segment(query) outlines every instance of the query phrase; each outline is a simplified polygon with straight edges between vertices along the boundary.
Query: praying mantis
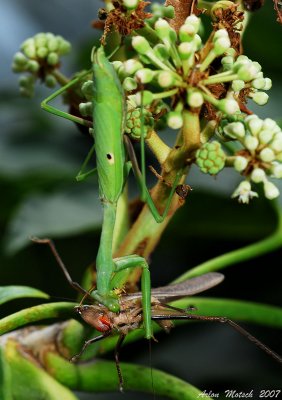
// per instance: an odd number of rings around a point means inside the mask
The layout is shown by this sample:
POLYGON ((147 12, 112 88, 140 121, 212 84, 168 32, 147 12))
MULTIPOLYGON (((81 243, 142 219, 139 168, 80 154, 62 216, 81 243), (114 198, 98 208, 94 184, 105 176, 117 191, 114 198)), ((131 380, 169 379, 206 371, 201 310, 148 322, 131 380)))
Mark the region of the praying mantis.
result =
MULTIPOLYGON (((123 134, 126 111, 124 93, 118 77, 112 65, 106 56, 102 46, 92 51, 93 75, 94 88, 93 107, 94 134, 99 190, 103 211, 103 221, 99 247, 96 259, 97 277, 97 288, 90 294, 96 301, 104 306, 111 312, 118 313, 120 309, 119 295, 114 291, 121 286, 119 278, 119 273, 128 268, 142 268, 141 286, 142 294, 143 324, 146 338, 150 339, 153 335, 151 324, 151 287, 149 267, 145 259, 135 254, 113 259, 112 250, 113 236, 117 210, 117 204, 132 166, 146 202, 153 216, 157 222, 161 223, 167 215, 178 182, 182 173, 178 173, 171 189, 164 212, 160 215, 145 185, 144 170, 144 139, 141 133, 141 146, 143 146, 142 161, 142 173, 138 168, 135 161, 126 161, 126 146, 129 154, 133 154, 130 142, 123 134)), ((61 111, 47 104, 52 100, 77 83, 85 74, 83 74, 54 93, 42 102, 42 109, 80 124, 90 127, 92 123, 88 121, 61 111)), ((108 326, 101 321, 100 331, 108 331, 108 326)), ((90 172, 78 174, 80 180, 87 176, 90 172)), ((86 163, 94 150, 94 146, 87 157, 86 163)))

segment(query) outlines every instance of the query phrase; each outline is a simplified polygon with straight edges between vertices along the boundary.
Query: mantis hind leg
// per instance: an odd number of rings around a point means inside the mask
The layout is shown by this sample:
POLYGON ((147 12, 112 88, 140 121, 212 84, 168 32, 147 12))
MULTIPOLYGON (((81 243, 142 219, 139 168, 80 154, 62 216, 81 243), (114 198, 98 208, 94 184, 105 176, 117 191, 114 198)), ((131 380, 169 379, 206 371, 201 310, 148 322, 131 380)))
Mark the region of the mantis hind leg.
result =
MULTIPOLYGON (((115 269, 116 273, 128 268, 142 268, 141 286, 142 294, 143 323, 144 324, 145 336, 148 339, 152 338, 153 336, 151 321, 151 283, 150 276, 149 267, 146 261, 143 257, 136 255, 130 255, 123 257, 114 259, 115 269)), ((120 282, 118 283, 114 277, 111 284, 117 287, 120 287, 120 282)))

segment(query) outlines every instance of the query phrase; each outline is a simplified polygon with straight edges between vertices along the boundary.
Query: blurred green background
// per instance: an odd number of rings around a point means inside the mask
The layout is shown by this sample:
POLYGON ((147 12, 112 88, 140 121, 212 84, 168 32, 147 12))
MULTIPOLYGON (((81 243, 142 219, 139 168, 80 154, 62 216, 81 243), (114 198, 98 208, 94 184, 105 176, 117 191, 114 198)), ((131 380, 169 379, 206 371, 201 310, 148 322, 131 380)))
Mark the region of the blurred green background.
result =
MULTIPOLYGON (((102 5, 100 1, 52 0, 43 3, 36 0, 0 0, 0 88, 1 92, 0 105, 1 132, 0 139, 0 224, 1 228, 0 285, 16 284, 32 286, 48 292, 55 299, 74 299, 76 294, 68 286, 48 249, 30 243, 29 236, 48 236, 55 239, 60 253, 74 278, 79 280, 86 266, 94 260, 98 246, 101 211, 95 178, 82 183, 76 183, 74 178, 90 146, 89 139, 81 134, 70 122, 46 114, 40 110, 40 102, 50 91, 38 86, 33 100, 22 99, 18 94, 17 77, 10 70, 11 59, 23 40, 37 33, 50 31, 63 36, 73 44, 73 53, 63 61, 63 71, 68 75, 89 66, 89 56, 91 48, 100 35, 91 28, 91 20, 96 19, 98 7, 102 5)), ((265 237, 274 229, 275 222, 271 207, 261 198, 246 206, 238 204, 229 197, 241 178, 232 171, 224 171, 216 179, 201 175, 194 167, 188 182, 194 190, 169 227, 151 260, 152 286, 164 285, 189 268, 216 255, 265 237)), ((153 366, 174 374, 203 389, 216 391, 279 388, 281 373, 279 366, 229 327, 206 324, 190 324, 173 331, 169 336, 162 334, 158 336, 159 343, 153 343, 151 356, 147 341, 132 344, 122 352, 121 359, 153 366)), ((278 25, 271 0, 266 0, 265 6, 253 15, 245 35, 244 46, 245 54, 262 64, 264 74, 274 80, 269 102, 265 107, 248 106, 261 116, 282 120, 281 98, 282 78, 282 27, 278 25)), ((273 254, 227 269, 225 282, 207 294, 212 295, 281 305, 281 250, 273 254)), ((276 351, 282 353, 281 333, 268 328, 248 326, 249 330, 276 351)), ((1 316, 38 303, 25 299, 0 309, 1 316)), ((144 395, 95 395, 96 399, 152 398, 144 395)))

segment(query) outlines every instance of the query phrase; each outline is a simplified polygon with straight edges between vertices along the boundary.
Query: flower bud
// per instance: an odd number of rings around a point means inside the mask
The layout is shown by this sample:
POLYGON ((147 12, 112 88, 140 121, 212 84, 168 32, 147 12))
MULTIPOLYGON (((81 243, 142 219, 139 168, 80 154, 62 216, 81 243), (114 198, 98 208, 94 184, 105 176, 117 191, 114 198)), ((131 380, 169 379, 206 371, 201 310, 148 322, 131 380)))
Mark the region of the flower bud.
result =
POLYGON ((275 154, 271 148, 267 147, 261 151, 259 155, 262 161, 267 162, 272 162, 275 158, 275 154))
POLYGON ((247 149, 251 151, 257 150, 255 149, 257 148, 259 144, 259 140, 256 137, 252 136, 247 136, 244 141, 244 144, 247 149))
POLYGON ((279 163, 275 164, 272 168, 272 172, 275 178, 281 179, 282 177, 282 164, 277 164, 279 163))
POLYGON ((266 198, 270 200, 274 199, 278 197, 280 193, 278 189, 272 182, 266 181, 264 184, 264 193, 266 198))
POLYGON ((266 175, 264 170, 260 168, 256 168, 252 171, 251 176, 251 180, 256 183, 258 183, 262 182, 266 179, 266 175))
POLYGON ((263 125, 263 121, 256 116, 252 115, 245 118, 245 123, 246 123, 248 128, 252 134, 253 135, 255 136, 258 135, 258 134, 261 129, 263 125))
MULTIPOLYGON (((226 37, 221 37, 217 39, 214 43, 214 47, 213 49, 214 53, 218 56, 223 54, 231 45, 231 43, 229 38, 228 36, 226 37)), ((218 30, 217 32, 219 32, 218 30)))
POLYGON ((258 136, 261 144, 267 144, 272 140, 273 136, 273 135, 272 131, 266 129, 262 129, 259 133, 259 135, 258 136))
POLYGON ((269 96, 264 92, 257 92, 251 95, 251 96, 254 102, 258 104, 259 105, 265 105, 267 103, 269 96))
POLYGON ((246 168, 248 164, 248 160, 244 157, 240 156, 236 156, 234 163, 234 167, 236 171, 241 172, 246 168))
POLYGON ((59 60, 59 58, 58 54, 54 52, 50 52, 47 57, 47 61, 49 65, 53 66, 57 64, 58 64, 59 60))
POLYGON ((124 69, 125 74, 128 75, 132 75, 136 73, 139 69, 143 68, 143 65, 138 61, 134 59, 129 59, 123 63, 124 69))
POLYGON ((131 91, 137 89, 138 86, 136 80, 130 77, 126 77, 123 82, 122 85, 124 89, 124 90, 129 91, 131 91))
POLYGON ((231 86, 233 91, 238 92, 244 88, 245 86, 245 82, 242 80, 233 80, 232 82, 232 86, 231 86))
POLYGON ((139 3, 139 0, 122 0, 122 3, 125 8, 129 10, 133 10, 136 9, 139 3))
POLYGON ((196 108, 201 107, 204 102, 204 99, 200 91, 194 90, 188 90, 187 97, 187 101, 190 107, 194 107, 196 108))
POLYGON ((225 134, 229 136, 234 139, 235 138, 243 138, 245 135, 245 128, 242 122, 233 122, 228 124, 223 128, 225 134))
POLYGON ((145 106, 151 104, 153 100, 153 93, 147 90, 144 90, 144 91, 136 93, 135 99, 138 106, 144 105, 145 106))
POLYGON ((180 129, 183 125, 183 121, 182 112, 172 111, 168 113, 167 118, 167 124, 170 128, 175 129, 180 129))
POLYGON ((141 68, 143 69, 139 69, 135 74, 136 80, 144 84, 151 82, 154 77, 155 73, 155 72, 148 68, 141 68))
POLYGON ((139 53, 145 55, 146 55, 147 52, 152 50, 152 49, 149 43, 144 37, 140 36, 136 36, 132 38, 132 45, 135 50, 139 53))
POLYGON ((270 78, 265 78, 264 81, 265 81, 265 85, 263 89, 263 90, 267 90, 271 89, 272 85, 272 82, 270 78))
POLYGON ((175 78, 174 74, 170 71, 162 71, 158 73, 157 78, 159 86, 163 88, 167 88, 171 87, 175 85, 175 78))
POLYGON ((229 99, 222 99, 218 101, 218 103, 217 107, 224 113, 232 115, 236 113, 241 110, 240 109, 238 104, 235 100, 229 99))

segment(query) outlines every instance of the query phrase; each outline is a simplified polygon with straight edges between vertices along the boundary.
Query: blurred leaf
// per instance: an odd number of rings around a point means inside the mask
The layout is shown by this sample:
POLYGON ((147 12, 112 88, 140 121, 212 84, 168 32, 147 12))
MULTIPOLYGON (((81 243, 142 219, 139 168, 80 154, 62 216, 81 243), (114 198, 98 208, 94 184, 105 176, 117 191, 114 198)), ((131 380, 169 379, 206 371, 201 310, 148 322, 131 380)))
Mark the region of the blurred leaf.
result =
POLYGON ((11 377, 11 373, 10 368, 5 358, 4 353, 1 347, 0 348, 0 398, 3 400, 13 400, 12 396, 11 377))
POLYGON ((19 298, 29 297, 40 298, 49 298, 49 295, 39 290, 30 287, 24 286, 4 286, 0 287, 0 305, 12 300, 19 298))
POLYGON ((9 254, 13 254, 29 244, 31 236, 56 238, 66 236, 70 236, 79 233, 95 229, 100 226, 102 216, 101 205, 96 184, 84 183, 76 184, 74 186, 68 187, 63 191, 57 192, 47 195, 35 195, 28 198, 20 206, 9 223, 4 242, 4 248, 9 254))
POLYGON ((43 368, 39 368, 37 363, 27 354, 24 357, 24 352, 14 340, 7 340, 5 347, 5 354, 11 368, 12 390, 13 399, 23 400, 30 399, 59 400, 57 399, 72 400, 77 400, 77 397, 68 389, 59 383, 48 374, 43 368))

